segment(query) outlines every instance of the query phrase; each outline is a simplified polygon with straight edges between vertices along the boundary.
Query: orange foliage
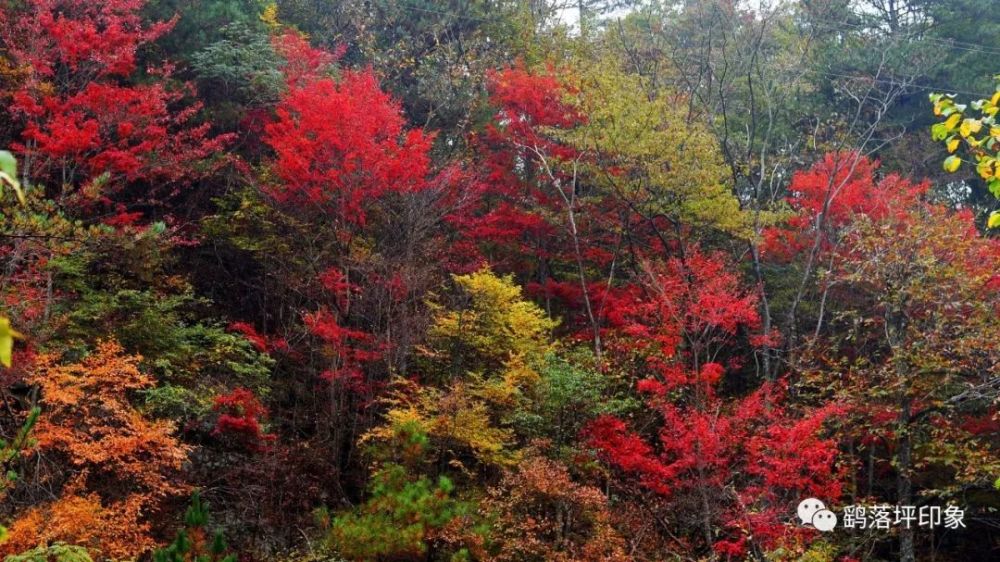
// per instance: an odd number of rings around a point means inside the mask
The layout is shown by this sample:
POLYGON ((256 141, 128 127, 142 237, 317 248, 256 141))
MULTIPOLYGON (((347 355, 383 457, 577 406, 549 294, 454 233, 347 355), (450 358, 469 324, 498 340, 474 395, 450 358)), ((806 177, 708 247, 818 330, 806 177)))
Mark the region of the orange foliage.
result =
POLYGON ((534 452, 520 464, 517 470, 506 474, 500 486, 492 491, 484 509, 497 517, 491 535, 492 543, 490 550, 496 553, 488 559, 495 562, 533 561, 574 562, 625 562, 632 559, 624 553, 625 542, 611 524, 611 516, 605 495, 596 488, 575 483, 564 466, 534 452))
POLYGON ((9 530, 9 539, 0 550, 1 554, 10 554, 26 551, 38 545, 59 542, 87 548, 95 559, 133 559, 156 546, 149 536, 149 525, 140 521, 141 513, 141 498, 133 495, 123 502, 118 502, 105 507, 97 494, 79 495, 73 492, 64 494, 60 499, 28 510, 15 521, 9 530))
POLYGON ((121 346, 114 342, 99 343, 97 351, 78 363, 67 365, 57 365, 53 356, 41 356, 30 382, 41 387, 43 414, 34 434, 40 450, 63 453, 74 467, 88 472, 88 484, 107 483, 117 493, 128 490, 146 495, 150 499, 158 499, 187 491, 170 479, 180 469, 187 456, 187 448, 173 437, 174 425, 164 421, 151 421, 143 417, 127 400, 126 393, 152 387, 155 382, 136 367, 140 357, 124 355, 121 346))
POLYGON ((173 436, 174 427, 170 422, 148 420, 128 402, 128 393, 150 388, 155 382, 137 368, 140 357, 125 355, 120 345, 114 342, 102 342, 93 353, 78 363, 60 365, 52 355, 40 355, 29 381, 40 388, 43 413, 33 435, 37 442, 36 449, 62 465, 62 470, 49 477, 49 486, 64 483, 61 499, 31 509, 22 514, 11 527, 11 542, 3 547, 10 553, 17 547, 55 540, 86 546, 102 557, 119 558, 123 555, 133 556, 149 550, 153 545, 144 516, 158 509, 162 500, 188 491, 178 478, 189 449, 173 436))

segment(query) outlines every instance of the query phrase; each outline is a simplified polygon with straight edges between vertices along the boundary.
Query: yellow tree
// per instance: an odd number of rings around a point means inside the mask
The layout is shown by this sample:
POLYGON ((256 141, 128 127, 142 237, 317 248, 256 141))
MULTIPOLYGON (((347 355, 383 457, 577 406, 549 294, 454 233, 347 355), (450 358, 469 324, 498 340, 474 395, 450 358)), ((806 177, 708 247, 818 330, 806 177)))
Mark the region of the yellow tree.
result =
POLYGON ((389 400, 389 407, 384 424, 375 428, 364 437, 365 442, 390 442, 415 432, 430 439, 435 458, 458 464, 463 459, 494 466, 512 463, 516 456, 509 448, 514 435, 510 429, 497 424, 515 409, 539 380, 538 370, 551 350, 550 334, 556 325, 538 306, 524 299, 520 289, 510 277, 497 277, 488 268, 466 275, 455 276, 454 281, 464 298, 465 305, 450 311, 436 305, 435 320, 429 332, 429 343, 423 350, 429 382, 438 382, 440 386, 421 386, 407 380, 398 381, 396 391, 389 400))
MULTIPOLYGON (((990 191, 995 197, 1000 198, 1000 125, 997 121, 997 114, 1000 110, 1000 76, 999 75, 995 93, 990 98, 976 100, 966 104, 957 102, 954 95, 935 93, 930 94, 934 114, 944 120, 932 126, 931 131, 933 140, 944 142, 949 154, 943 161, 943 168, 948 172, 955 172, 961 167, 963 160, 961 155, 963 151, 976 167, 977 174, 987 185, 990 191)), ((993 228, 1000 226, 1000 212, 995 211, 989 216, 988 227, 993 228)))
POLYGON ((653 95, 643 85, 638 76, 621 71, 613 60, 600 60, 595 63, 583 64, 579 77, 579 102, 581 111, 587 118, 584 124, 570 131, 566 136, 572 144, 591 156, 586 170, 594 182, 623 200, 646 220, 664 216, 676 226, 712 228, 746 239, 751 233, 751 216, 741 210, 738 199, 733 195, 730 174, 716 139, 708 128, 687 118, 684 97, 663 92, 653 95))
POLYGON ((524 402, 539 379, 538 372, 551 348, 550 333, 556 324, 537 305, 525 300, 511 277, 498 277, 487 269, 453 277, 461 304, 450 309, 435 304, 435 319, 429 331, 428 344, 422 349, 425 385, 401 377, 387 401, 384 421, 362 437, 375 461, 367 502, 332 519, 328 543, 340 555, 353 560, 434 558, 445 553, 454 553, 453 561, 482 550, 482 536, 476 525, 477 515, 469 500, 475 498, 477 477, 515 466, 521 455, 509 417, 524 402))

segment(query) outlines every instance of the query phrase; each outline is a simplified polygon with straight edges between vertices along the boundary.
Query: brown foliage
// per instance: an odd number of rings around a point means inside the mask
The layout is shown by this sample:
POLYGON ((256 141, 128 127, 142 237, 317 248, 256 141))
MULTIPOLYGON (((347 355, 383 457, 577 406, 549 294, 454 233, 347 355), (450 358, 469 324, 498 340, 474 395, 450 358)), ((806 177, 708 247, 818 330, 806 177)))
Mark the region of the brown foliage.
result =
POLYGON ((535 454, 525 459, 516 470, 506 474, 500 486, 491 491, 483 509, 496 517, 491 534, 493 555, 489 559, 498 562, 550 561, 555 562, 623 562, 631 559, 624 552, 624 540, 612 526, 606 498, 597 488, 573 482, 566 467, 552 460, 535 454))

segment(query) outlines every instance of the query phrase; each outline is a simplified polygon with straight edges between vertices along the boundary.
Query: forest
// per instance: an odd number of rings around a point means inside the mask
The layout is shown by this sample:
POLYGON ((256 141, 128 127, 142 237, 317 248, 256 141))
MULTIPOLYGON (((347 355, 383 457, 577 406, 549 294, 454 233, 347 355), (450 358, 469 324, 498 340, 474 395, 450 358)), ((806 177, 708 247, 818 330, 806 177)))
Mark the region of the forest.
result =
POLYGON ((1000 91, 1000 9, 983 0, 0 0, 0 560, 7 562, 630 562, 1000 561, 1000 91))

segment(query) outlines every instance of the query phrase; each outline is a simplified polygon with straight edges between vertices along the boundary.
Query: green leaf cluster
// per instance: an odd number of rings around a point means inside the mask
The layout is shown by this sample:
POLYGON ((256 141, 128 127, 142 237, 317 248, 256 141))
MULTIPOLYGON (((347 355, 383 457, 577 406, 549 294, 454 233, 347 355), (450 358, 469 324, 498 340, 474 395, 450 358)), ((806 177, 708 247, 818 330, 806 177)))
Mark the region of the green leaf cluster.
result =
POLYGON ((255 105, 276 101, 284 85, 279 58, 272 45, 266 30, 238 21, 223 27, 220 32, 221 38, 191 56, 192 67, 207 91, 227 101, 255 105))
POLYGON ((29 551, 15 555, 7 556, 3 562, 92 562, 92 559, 85 548, 57 542, 50 545, 41 545, 29 551))
POLYGON ((370 498, 355 510, 334 518, 331 523, 327 543, 332 550, 341 556, 354 560, 392 559, 425 557, 433 546, 433 560, 468 560, 468 549, 447 539, 444 535, 446 528, 453 526, 461 527, 469 524, 475 513, 475 504, 454 498, 455 486, 445 475, 433 480, 425 476, 413 477, 402 465, 388 464, 374 474, 369 488, 370 498))
POLYGON ((584 425, 598 416, 605 414, 623 416, 638 409, 642 403, 627 393, 628 383, 624 377, 617 377, 612 373, 602 373, 593 369, 593 357, 589 350, 565 357, 550 354, 539 372, 540 378, 526 403, 511 415, 511 423, 525 439, 550 439, 558 448, 574 443, 584 425))
POLYGON ((0 150, 0 195, 2 195, 5 184, 11 187, 22 204, 26 202, 17 173, 17 162, 13 154, 5 150, 0 150))

